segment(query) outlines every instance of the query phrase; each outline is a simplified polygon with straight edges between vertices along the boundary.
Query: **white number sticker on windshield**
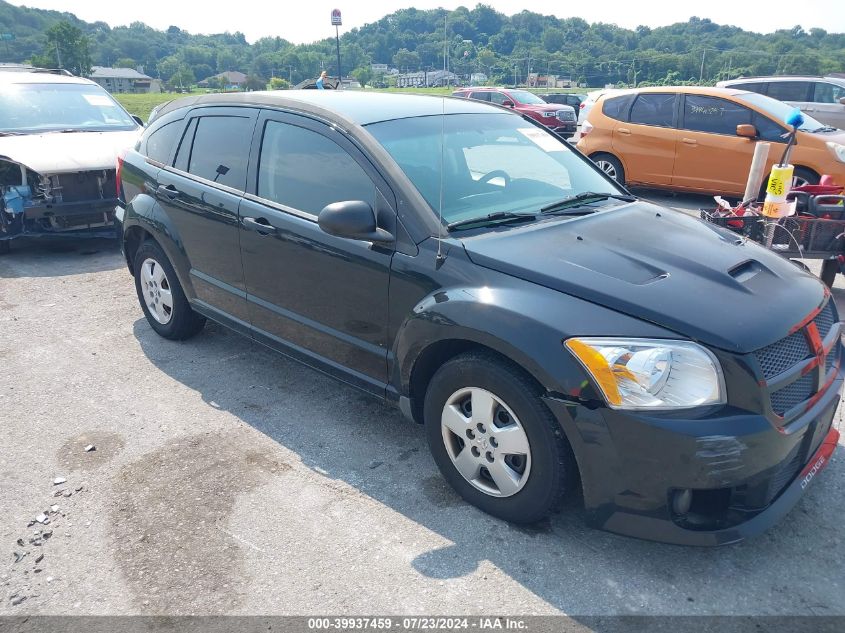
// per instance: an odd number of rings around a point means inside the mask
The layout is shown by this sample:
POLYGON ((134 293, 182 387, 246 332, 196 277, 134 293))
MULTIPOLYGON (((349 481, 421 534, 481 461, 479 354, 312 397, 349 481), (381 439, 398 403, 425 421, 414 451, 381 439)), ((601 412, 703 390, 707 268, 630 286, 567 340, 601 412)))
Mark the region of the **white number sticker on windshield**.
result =
POLYGON ((554 137, 540 129, 534 128, 517 128, 519 132, 546 152, 558 152, 565 151, 563 144, 554 137))
POLYGON ((90 94, 84 94, 83 96, 86 101, 92 106, 109 107, 113 107, 114 105, 110 98, 106 95, 90 94))

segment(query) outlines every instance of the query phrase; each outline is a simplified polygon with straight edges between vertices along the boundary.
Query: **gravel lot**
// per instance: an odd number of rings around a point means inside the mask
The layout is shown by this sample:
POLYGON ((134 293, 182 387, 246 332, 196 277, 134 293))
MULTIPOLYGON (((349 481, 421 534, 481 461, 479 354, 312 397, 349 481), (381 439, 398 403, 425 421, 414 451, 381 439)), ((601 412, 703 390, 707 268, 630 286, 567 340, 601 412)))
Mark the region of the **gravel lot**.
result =
MULTIPOLYGON (((683 548, 627 539, 586 528, 577 503, 546 523, 530 529, 512 527, 463 504, 442 481, 426 449, 422 431, 394 410, 211 323, 196 339, 179 344, 156 337, 141 315, 132 282, 114 243, 103 241, 14 244, 12 253, 0 259, 0 544, 0 614, 560 614, 750 614, 845 615, 845 551, 844 547, 845 459, 841 451, 785 521, 756 540, 716 550, 683 548), (27 524, 55 503, 49 525, 27 524)), ((838 304, 845 310, 845 289, 834 290, 838 304)))

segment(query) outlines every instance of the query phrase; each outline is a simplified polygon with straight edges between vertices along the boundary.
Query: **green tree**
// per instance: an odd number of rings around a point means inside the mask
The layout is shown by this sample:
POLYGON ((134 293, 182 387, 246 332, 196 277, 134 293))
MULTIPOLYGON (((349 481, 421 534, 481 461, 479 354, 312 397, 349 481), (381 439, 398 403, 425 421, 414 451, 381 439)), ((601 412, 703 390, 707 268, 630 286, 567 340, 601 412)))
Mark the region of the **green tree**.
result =
POLYGON ((113 66, 116 68, 134 68, 137 66, 137 62, 133 58, 123 57, 115 61, 113 66))
POLYGON ((248 75, 244 86, 246 90, 251 91, 266 90, 267 86, 267 81, 256 75, 248 75))
POLYGON ((402 71, 411 70, 417 70, 421 63, 419 54, 402 47, 392 58, 393 64, 402 71))
POLYGON ((269 84, 271 90, 283 90, 290 89, 290 84, 287 79, 276 77, 271 77, 269 84))
POLYGON ((373 73, 369 67, 359 67, 352 71, 351 75, 360 83, 362 87, 366 87, 371 81, 373 77, 373 73))
POLYGON ((32 60, 38 65, 54 68, 65 68, 77 75, 81 76, 90 74, 92 63, 90 52, 90 40, 80 29, 67 21, 63 20, 48 28, 45 33, 46 42, 42 56, 32 60))

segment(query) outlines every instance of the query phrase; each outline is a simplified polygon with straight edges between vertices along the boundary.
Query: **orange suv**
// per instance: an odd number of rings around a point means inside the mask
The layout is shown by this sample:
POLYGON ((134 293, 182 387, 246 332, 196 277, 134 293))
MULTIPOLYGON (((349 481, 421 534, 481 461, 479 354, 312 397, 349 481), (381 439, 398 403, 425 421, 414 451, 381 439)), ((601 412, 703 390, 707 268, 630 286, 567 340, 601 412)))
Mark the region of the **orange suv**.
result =
MULTIPOLYGON (((686 191, 743 196, 756 140, 771 142, 767 169, 781 158, 788 129, 784 121, 794 108, 767 96, 742 90, 700 87, 656 87, 609 93, 598 100, 584 123, 577 147, 596 162, 603 171, 621 183, 686 191)), ((830 174, 838 184, 845 184, 845 132, 822 124, 806 115, 790 162, 795 166, 794 186, 817 183, 821 174, 830 174)))

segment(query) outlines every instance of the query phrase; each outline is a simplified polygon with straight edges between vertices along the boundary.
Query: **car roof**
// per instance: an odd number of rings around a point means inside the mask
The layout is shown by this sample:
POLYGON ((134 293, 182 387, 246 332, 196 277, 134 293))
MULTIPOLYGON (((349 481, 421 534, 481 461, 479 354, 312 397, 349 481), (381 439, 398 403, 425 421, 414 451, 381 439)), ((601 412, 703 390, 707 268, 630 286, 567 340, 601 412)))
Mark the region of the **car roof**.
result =
POLYGON ((94 82, 85 78, 42 71, 32 72, 21 70, 6 70, 0 69, 0 83, 7 84, 21 84, 25 83, 40 84, 56 83, 67 84, 80 84, 99 85, 94 82))
POLYGON ((163 106, 156 116, 157 119, 167 113, 181 108, 206 105, 231 106, 279 107, 330 118, 341 118, 353 124, 362 125, 396 119, 447 114, 482 113, 494 113, 519 115, 492 105, 466 99, 428 95, 417 95, 398 93, 371 93, 364 91, 326 90, 285 90, 239 93, 217 93, 177 99, 163 106))
POLYGON ((615 89, 612 93, 609 91, 601 96, 615 97, 627 94, 670 93, 678 93, 728 97, 744 94, 750 94, 749 91, 733 88, 726 88, 699 86, 655 86, 651 87, 624 89, 615 89))
POLYGON ((840 84, 845 85, 845 79, 839 77, 825 76, 799 75, 782 75, 778 76, 768 76, 742 77, 730 80, 721 81, 716 85, 732 85, 748 83, 763 83, 795 81, 812 81, 823 80, 840 84))

